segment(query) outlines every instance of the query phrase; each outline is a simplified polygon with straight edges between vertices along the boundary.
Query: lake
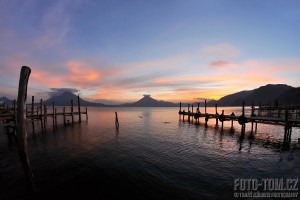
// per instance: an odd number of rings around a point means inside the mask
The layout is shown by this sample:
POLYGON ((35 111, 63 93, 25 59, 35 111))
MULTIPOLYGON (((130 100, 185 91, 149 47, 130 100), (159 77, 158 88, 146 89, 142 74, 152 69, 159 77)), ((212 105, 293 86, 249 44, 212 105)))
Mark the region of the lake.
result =
MULTIPOLYGON (((62 119, 58 117, 58 127, 53 131, 52 124, 52 119, 48 119, 47 132, 28 133, 28 151, 35 182, 38 192, 33 194, 26 183, 23 170, 19 160, 14 138, 9 136, 1 129, 0 134, 0 199, 55 199, 59 198, 111 199, 234 199, 235 179, 250 178, 260 180, 264 179, 287 178, 297 179, 300 175, 300 149, 297 143, 300 136, 300 128, 293 128, 291 145, 290 149, 282 149, 284 127, 258 124, 257 132, 252 134, 248 123, 246 127, 246 134, 241 134, 241 126, 234 121, 234 132, 230 131, 231 122, 225 122, 223 133, 219 126, 215 127, 215 120, 211 119, 206 127, 203 119, 200 120, 200 125, 179 121, 178 108, 92 108, 88 109, 88 121, 82 115, 82 122, 78 123, 77 117, 74 124, 63 126, 62 119), (115 128, 115 111, 118 112, 120 127, 118 133, 115 128)), ((224 108, 225 114, 229 114, 233 111, 237 114, 241 112, 239 108, 224 108)), ((208 112, 213 113, 215 108, 208 108, 208 112)), ((28 123, 28 129, 31 130, 31 123, 28 123)), ((40 128, 37 122, 36 127, 40 128)))

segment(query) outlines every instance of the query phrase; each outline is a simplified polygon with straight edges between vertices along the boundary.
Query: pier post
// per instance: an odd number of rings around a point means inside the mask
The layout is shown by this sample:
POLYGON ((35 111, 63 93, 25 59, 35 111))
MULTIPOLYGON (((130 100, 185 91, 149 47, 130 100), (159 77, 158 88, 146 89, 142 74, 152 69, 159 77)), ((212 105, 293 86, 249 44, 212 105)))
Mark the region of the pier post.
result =
POLYGON ((34 117, 34 96, 32 96, 31 111, 31 115, 32 129, 33 133, 35 133, 34 119, 33 115, 34 117))
POLYGON ((115 112, 115 121, 116 131, 118 132, 119 131, 119 127, 118 116, 117 112, 115 112))
POLYGON ((184 122, 185 110, 183 110, 183 122, 184 122))
POLYGON ((27 96, 27 90, 29 77, 31 72, 30 68, 26 66, 22 66, 20 74, 17 103, 16 127, 17 131, 17 140, 19 156, 22 163, 26 178, 29 183, 32 187, 33 190, 36 191, 33 180, 33 175, 30 164, 28 155, 27 146, 27 132, 26 123, 25 104, 27 96))
POLYGON ((182 106, 180 101, 179 108, 179 113, 178 111, 179 115, 179 120, 180 122, 182 112, 181 111, 181 106, 182 106))
POLYGON ((54 130, 55 122, 55 118, 54 120, 55 116, 54 113, 55 109, 54 104, 56 103, 52 102, 52 117, 53 121, 52 119, 53 123, 53 128, 54 130))
POLYGON ((86 106, 86 113, 85 111, 86 117, 86 119, 88 119, 88 115, 87 108, 86 106))
POLYGON ((258 124, 256 121, 255 126, 255 132, 257 132, 257 128, 258 124))
POLYGON ((219 115, 217 111, 217 104, 215 104, 215 109, 216 121, 216 125, 218 125, 218 115, 219 115))
POLYGON ((206 101, 205 99, 205 114, 207 113, 207 109, 206 108, 207 108, 206 101))
POLYGON ((74 119, 73 110, 73 99, 71 99, 71 115, 72 123, 74 123, 74 119))
MULTIPOLYGON (((243 100, 242 105, 242 115, 244 118, 245 114, 245 103, 243 100)), ((243 131, 241 132, 245 133, 245 129, 246 123, 243 123, 242 126, 243 131)))
POLYGON ((289 118, 288 108, 286 108, 285 111, 285 127, 284 131, 285 129, 284 136, 284 142, 285 144, 289 144, 290 143, 291 135, 291 127, 289 123, 288 116, 289 118))
POLYGON ((43 119, 44 123, 44 128, 46 132, 46 128, 47 116, 47 108, 45 104, 44 107, 44 118, 43 116, 44 120, 43 119))
MULTIPOLYGON (((254 109, 255 110, 254 102, 252 100, 251 111, 251 117, 255 117, 254 109)), ((253 133, 254 120, 251 120, 251 133, 253 133)))
POLYGON ((81 121, 81 116, 80 103, 80 98, 78 94, 77 102, 78 100, 78 105, 79 119, 79 124, 81 121))
POLYGON ((55 127, 57 127, 57 108, 55 108, 55 117, 54 115, 55 121, 55 127))
MULTIPOLYGON (((192 115, 194 115, 193 108, 193 103, 192 106, 192 115)), ((193 122, 193 116, 192 118, 192 124, 193 122)))
POLYGON ((190 122, 190 104, 188 104, 188 122, 190 122))
POLYGON ((66 118, 65 107, 63 107, 63 115, 64 127, 66 124, 66 118))
POLYGON ((231 130, 233 133, 233 123, 234 117, 235 115, 233 111, 231 115, 232 116, 231 121, 231 130))
POLYGON ((44 100, 40 99, 40 108, 39 106, 40 112, 40 120, 42 132, 44 132, 43 119, 42 113, 43 115, 42 107, 43 101, 44 100))
MULTIPOLYGON (((223 132, 223 128, 224 120, 221 120, 221 132, 223 132)), ((220 115, 224 116, 224 110, 222 110, 222 114, 220 115)), ((225 117, 224 118, 225 120, 225 117)))
POLYGON ((179 112, 181 112, 182 103, 180 101, 180 107, 179 112))

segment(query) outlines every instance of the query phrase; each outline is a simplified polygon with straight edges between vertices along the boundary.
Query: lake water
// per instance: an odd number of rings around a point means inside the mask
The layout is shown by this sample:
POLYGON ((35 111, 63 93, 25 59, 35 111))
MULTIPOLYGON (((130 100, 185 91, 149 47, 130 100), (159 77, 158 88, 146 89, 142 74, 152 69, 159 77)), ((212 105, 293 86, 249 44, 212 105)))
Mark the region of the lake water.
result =
MULTIPOLYGON (((77 117, 74 124, 63 127, 62 119, 58 118, 58 128, 53 132, 52 119, 48 119, 47 133, 29 133, 28 138, 29 157, 34 175, 34 179, 38 192, 34 194, 29 190, 25 180, 23 170, 19 160, 15 140, 5 134, 4 130, 0 130, 0 199, 58 199, 63 198, 72 199, 76 198, 87 199, 233 199, 235 179, 244 178, 251 178, 259 180, 270 178, 300 178, 300 149, 297 142, 300 137, 300 129, 294 128, 292 134, 291 148, 283 151, 281 147, 285 127, 259 124, 257 132, 252 135, 248 123, 245 135, 241 134, 241 128, 238 122, 234 122, 235 132, 230 131, 231 122, 225 122, 223 133, 220 128, 215 126, 215 120, 211 119, 206 127, 202 118, 199 125, 179 121, 178 108, 88 108, 88 121, 82 115, 82 123, 78 123, 77 117), (120 128, 118 133, 115 128, 115 111, 118 112, 120 128)), ((233 110, 237 115, 241 108, 225 108, 225 114, 230 114, 233 110)), ((209 108, 208 112, 214 112, 214 108, 209 108)), ((28 130, 32 125, 28 123, 28 130)))

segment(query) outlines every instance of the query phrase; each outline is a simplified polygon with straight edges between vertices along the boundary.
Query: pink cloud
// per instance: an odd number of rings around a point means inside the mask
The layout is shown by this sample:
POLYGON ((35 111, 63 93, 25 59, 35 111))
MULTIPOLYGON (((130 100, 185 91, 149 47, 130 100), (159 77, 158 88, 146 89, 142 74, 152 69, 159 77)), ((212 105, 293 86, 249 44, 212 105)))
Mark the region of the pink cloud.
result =
POLYGON ((215 60, 217 61, 213 61, 210 63, 210 67, 216 69, 220 69, 227 68, 225 69, 231 68, 238 67, 238 64, 237 63, 223 60, 215 60))

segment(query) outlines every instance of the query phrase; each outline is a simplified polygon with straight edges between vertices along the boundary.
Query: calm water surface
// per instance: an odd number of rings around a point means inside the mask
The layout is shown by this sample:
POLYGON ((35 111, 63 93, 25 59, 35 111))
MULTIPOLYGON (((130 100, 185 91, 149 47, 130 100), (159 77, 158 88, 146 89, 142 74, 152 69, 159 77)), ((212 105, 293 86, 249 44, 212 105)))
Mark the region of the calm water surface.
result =
MULTIPOLYGON (((235 132, 230 131, 230 122, 225 122, 224 131, 215 126, 215 120, 211 119, 207 128, 204 124, 204 119, 200 120, 200 125, 190 124, 186 122, 179 122, 178 108, 89 108, 89 119, 85 121, 85 115, 81 124, 76 122, 65 127, 62 124, 62 119, 58 118, 58 128, 53 132, 52 119, 48 119, 47 133, 39 132, 35 134, 29 133, 28 142, 29 155, 38 193, 34 194, 27 188, 22 167, 19 161, 14 139, 5 135, 4 130, 0 130, 0 199, 52 199, 61 197, 65 198, 104 199, 119 199, 123 198, 136 199, 233 199, 234 179, 239 178, 300 178, 300 150, 297 144, 297 140, 300 136, 300 130, 293 128, 292 142, 290 150, 282 150, 281 145, 283 138, 284 128, 279 126, 263 125, 259 124, 257 133, 251 134, 249 125, 247 125, 245 136, 240 133, 240 126, 235 122, 235 132), (119 133, 115 129, 115 111, 118 112, 120 127, 119 133)), ((230 114, 233 110, 236 114, 240 112, 239 108, 225 108, 225 114, 230 114)), ((214 108, 209 108, 208 112, 213 112, 214 108)), ((28 123, 28 130, 32 125, 28 123)))

